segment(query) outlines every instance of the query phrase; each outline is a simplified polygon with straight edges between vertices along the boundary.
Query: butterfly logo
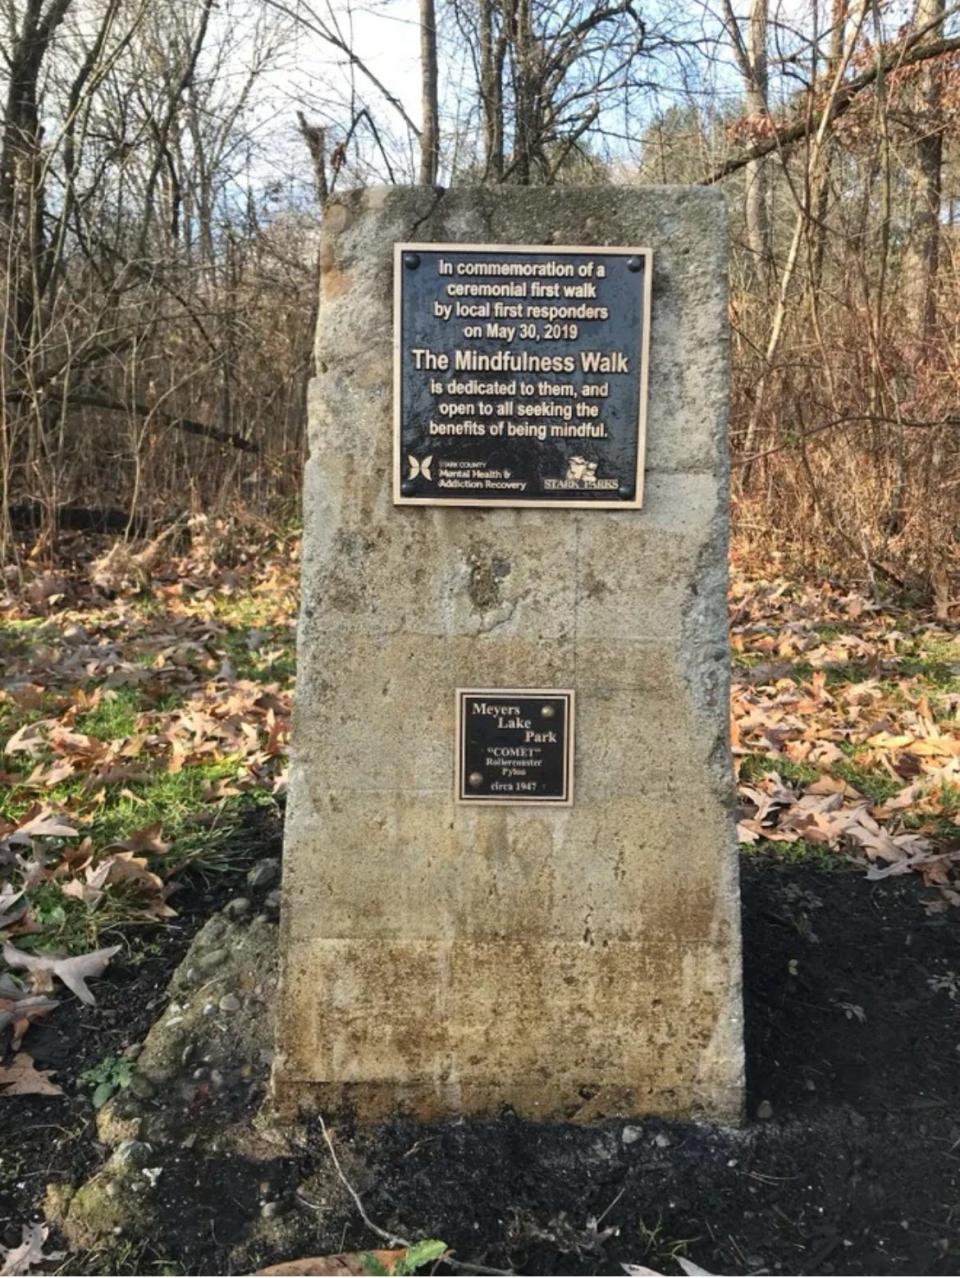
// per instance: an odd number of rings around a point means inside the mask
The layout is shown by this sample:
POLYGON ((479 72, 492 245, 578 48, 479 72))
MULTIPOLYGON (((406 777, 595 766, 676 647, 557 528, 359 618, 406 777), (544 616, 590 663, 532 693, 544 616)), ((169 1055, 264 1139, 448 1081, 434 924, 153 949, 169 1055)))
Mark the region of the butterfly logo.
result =
POLYGON ((432 482, 431 467, 433 459, 431 454, 419 461, 411 455, 408 455, 408 460, 409 470, 408 479, 413 480, 420 477, 432 482))

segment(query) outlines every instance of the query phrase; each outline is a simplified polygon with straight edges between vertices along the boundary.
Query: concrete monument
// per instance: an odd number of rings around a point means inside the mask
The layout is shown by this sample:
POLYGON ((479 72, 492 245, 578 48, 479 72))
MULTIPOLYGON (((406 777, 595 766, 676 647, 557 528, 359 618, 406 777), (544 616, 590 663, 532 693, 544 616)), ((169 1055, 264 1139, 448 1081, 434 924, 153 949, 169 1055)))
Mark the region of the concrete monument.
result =
POLYGON ((743 1099, 739 910, 727 722, 726 554, 728 369, 724 210, 720 194, 701 188, 372 190, 340 196, 325 210, 316 378, 311 387, 298 680, 285 856, 281 994, 273 1097, 280 1109, 353 1107, 361 1117, 494 1113, 507 1105, 526 1117, 581 1119, 650 1113, 738 1119, 743 1099))

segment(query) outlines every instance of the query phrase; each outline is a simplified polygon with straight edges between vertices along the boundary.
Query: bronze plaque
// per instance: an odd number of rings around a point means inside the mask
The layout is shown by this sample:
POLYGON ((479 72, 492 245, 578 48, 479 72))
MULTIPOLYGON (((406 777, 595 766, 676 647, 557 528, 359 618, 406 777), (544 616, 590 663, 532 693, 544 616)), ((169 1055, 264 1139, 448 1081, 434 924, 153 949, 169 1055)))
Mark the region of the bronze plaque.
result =
POLYGON ((394 386, 395 404, 394 497, 396 504, 602 508, 638 508, 642 503, 643 465, 651 280, 651 251, 645 248, 402 243, 395 245, 394 386))
POLYGON ((571 690, 509 689, 457 689, 457 744, 456 799, 461 803, 502 804, 548 804, 554 806, 570 806, 573 801, 573 740, 574 694, 571 690))

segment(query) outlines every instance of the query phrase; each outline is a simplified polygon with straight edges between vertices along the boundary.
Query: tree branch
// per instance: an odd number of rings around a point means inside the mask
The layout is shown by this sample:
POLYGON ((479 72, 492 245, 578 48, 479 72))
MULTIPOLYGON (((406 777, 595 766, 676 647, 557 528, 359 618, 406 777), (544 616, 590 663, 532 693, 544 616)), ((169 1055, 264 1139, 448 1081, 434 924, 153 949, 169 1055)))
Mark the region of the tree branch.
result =
MULTIPOLYGON (((153 418, 170 427, 251 453, 260 453, 259 444, 236 433, 223 431, 208 424, 167 412, 137 401, 125 402, 91 392, 77 391, 68 391, 65 398, 70 407, 88 407, 123 413, 133 412, 145 418, 153 418)), ((8 391, 4 398, 9 401, 18 401, 30 398, 30 392, 21 389, 8 391)))
MULTIPOLYGON (((906 47, 886 58, 878 59, 871 68, 841 86, 832 105, 831 114, 833 118, 840 116, 850 107, 858 94, 873 84, 879 75, 908 66, 918 65, 942 55, 960 50, 960 36, 949 37, 929 44, 917 45, 920 32, 908 41, 906 47)), ((812 112, 809 117, 776 131, 771 137, 757 144, 741 155, 730 159, 716 169, 699 184, 712 185, 756 160, 778 150, 784 150, 817 130, 826 112, 812 112)))

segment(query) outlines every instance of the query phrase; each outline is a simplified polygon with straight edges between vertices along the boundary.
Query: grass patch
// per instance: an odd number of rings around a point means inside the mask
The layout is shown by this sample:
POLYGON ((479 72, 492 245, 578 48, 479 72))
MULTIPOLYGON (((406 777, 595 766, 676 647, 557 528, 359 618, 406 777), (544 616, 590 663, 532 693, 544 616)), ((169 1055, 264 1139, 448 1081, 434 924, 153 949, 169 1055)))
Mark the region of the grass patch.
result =
POLYGON ((950 822, 949 818, 960 814, 960 787, 949 785, 944 785, 941 791, 942 816, 949 824, 954 837, 960 842, 960 829, 957 824, 950 822))
POLYGON ((44 882, 29 890, 27 894, 33 919, 42 931, 16 936, 16 947, 21 950, 37 953, 57 953, 78 954, 96 948, 98 938, 107 920, 107 910, 94 910, 77 899, 63 895, 56 883, 44 882))
POLYGON ((732 664, 734 672, 740 669, 747 671, 758 666, 771 663, 775 659, 771 654, 757 651, 745 651, 732 653, 732 664))
POLYGON ((256 682, 286 682, 293 679, 295 672, 294 632, 292 627, 267 626, 251 630, 230 627, 221 638, 222 645, 238 677, 256 682), (253 631, 256 631, 256 643, 252 645, 253 631))
POLYGON ((834 688, 844 684, 859 684, 877 676, 878 668, 876 663, 851 662, 842 664, 836 664, 828 663, 821 667, 825 677, 826 687, 834 688))
POLYGON ((35 640, 37 634, 47 623, 46 618, 10 619, 0 623, 0 655, 6 657, 25 654, 35 640))
POLYGON ((843 780, 867 798, 874 804, 878 805, 895 796, 903 786, 886 773, 859 767, 852 758, 834 764, 831 770, 833 775, 843 780))
POLYGON ((821 845, 801 839, 790 841, 777 841, 761 839, 754 843, 741 843, 739 847, 741 856, 747 859, 769 859, 791 864, 804 864, 822 870, 836 871, 847 868, 843 858, 821 845))
POLYGON ((205 598, 204 604, 211 611, 214 618, 231 631, 248 632, 252 630, 270 630, 277 624, 278 596, 270 591, 249 590, 236 592, 216 591, 205 598))
POLYGON ((922 830, 943 845, 960 848, 960 824, 951 817, 960 815, 960 803, 951 814, 936 816, 926 816, 906 810, 901 818, 904 828, 911 830, 922 830))
POLYGON ((776 772, 784 783, 801 788, 811 785, 821 776, 823 770, 811 765, 792 761, 785 758, 774 758, 758 755, 744 757, 739 773, 741 781, 750 784, 760 780, 769 772, 776 772))
MULTIPOLYGON (((178 774, 161 772, 143 782, 132 781, 107 787, 103 804, 91 821, 87 830, 98 844, 124 841, 133 831, 161 822, 166 839, 175 839, 182 834, 191 818, 195 817, 198 811, 210 811, 209 801, 204 795, 215 781, 236 777, 238 765, 237 759, 226 758, 201 766, 184 767, 178 774)), ((66 788, 57 787, 52 795, 65 801, 69 796, 66 788)))
POLYGON ((140 695, 136 689, 130 687, 107 691, 97 706, 90 712, 77 718, 76 725, 78 731, 104 742, 109 742, 132 736, 136 729, 136 721, 143 708, 140 695))

